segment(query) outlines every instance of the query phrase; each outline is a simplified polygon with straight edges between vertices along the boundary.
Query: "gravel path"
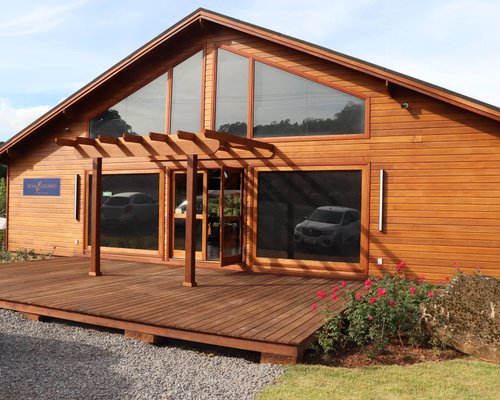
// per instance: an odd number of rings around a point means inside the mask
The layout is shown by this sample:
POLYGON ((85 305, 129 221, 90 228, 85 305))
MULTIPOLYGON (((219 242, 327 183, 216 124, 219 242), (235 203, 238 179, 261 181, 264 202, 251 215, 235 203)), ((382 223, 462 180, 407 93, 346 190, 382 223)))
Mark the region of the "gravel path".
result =
POLYGON ((265 385, 273 383, 283 372, 283 367, 269 364, 258 364, 241 357, 231 357, 231 352, 225 355, 206 353, 176 346, 153 346, 125 338, 122 333, 95 329, 62 322, 45 323, 26 320, 17 313, 0 309, 0 399, 35 399, 39 400, 72 399, 205 399, 254 399, 265 385))

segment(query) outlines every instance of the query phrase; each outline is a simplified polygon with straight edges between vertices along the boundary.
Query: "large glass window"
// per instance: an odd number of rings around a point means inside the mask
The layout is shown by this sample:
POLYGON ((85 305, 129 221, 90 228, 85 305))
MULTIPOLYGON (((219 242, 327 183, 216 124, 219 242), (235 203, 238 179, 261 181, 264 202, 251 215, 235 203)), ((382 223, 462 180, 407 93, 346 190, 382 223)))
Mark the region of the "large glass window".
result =
POLYGON ((167 74, 164 74, 159 77, 116 104, 95 118, 90 123, 90 137, 94 138, 100 135, 104 135, 118 137, 126 133, 138 135, 147 135, 150 131, 159 132, 164 132, 165 126, 166 90, 167 74))
POLYGON ((229 133, 240 136, 247 136, 247 130, 248 89, 248 59, 222 49, 218 49, 217 70, 216 109, 216 130, 229 133))
POLYGON ((197 133, 201 127, 201 122, 200 118, 201 114, 202 76, 202 65, 203 51, 200 51, 173 68, 172 87, 171 127, 170 131, 173 135, 179 130, 197 133))
POLYGON ((364 131, 364 100, 304 78, 261 63, 256 61, 255 66, 254 99, 254 124, 253 131, 254 137, 318 135, 361 133, 364 131))
POLYGON ((257 257, 346 262, 360 262, 361 205, 361 171, 342 171, 285 171, 259 172, 258 184, 257 257))
MULTIPOLYGON (((102 175, 101 227, 101 246, 110 247, 154 250, 158 250, 159 246, 158 238, 159 234, 159 174, 116 174, 116 175, 102 175)), ((91 190, 89 190, 88 231, 90 244, 91 220, 91 190)), ((93 187, 90 182, 89 188, 93 187)))

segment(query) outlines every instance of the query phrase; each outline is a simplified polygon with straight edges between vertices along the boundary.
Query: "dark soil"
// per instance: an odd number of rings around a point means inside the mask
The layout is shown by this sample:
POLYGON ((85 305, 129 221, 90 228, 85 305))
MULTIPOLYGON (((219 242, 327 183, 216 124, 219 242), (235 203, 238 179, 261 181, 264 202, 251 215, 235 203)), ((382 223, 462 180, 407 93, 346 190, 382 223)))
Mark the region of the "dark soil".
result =
POLYGON ((347 347, 325 359, 320 351, 310 350, 306 352, 303 362, 306 364, 321 364, 336 367, 353 368, 370 366, 391 365, 409 365, 429 361, 441 361, 453 359, 464 358, 467 356, 451 348, 441 349, 417 347, 408 345, 403 345, 394 343, 389 345, 386 351, 382 354, 374 356, 368 356, 369 349, 364 350, 355 346, 347 347))

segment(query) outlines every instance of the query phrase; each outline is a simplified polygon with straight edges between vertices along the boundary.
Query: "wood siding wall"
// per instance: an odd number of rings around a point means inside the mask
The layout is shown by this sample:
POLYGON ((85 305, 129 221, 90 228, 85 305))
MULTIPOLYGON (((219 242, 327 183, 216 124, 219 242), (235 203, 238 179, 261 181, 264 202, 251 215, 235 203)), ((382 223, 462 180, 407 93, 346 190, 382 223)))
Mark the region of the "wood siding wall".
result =
MULTIPOLYGON (((384 81, 308 55, 253 37, 222 28, 215 28, 208 34, 185 37, 181 44, 165 46, 130 70, 110 80, 108 85, 93 93, 87 100, 34 135, 21 149, 21 155, 11 160, 9 175, 9 249, 32 248, 60 255, 78 255, 84 252, 85 171, 91 169, 90 160, 79 159, 74 149, 55 146, 54 138, 58 136, 75 137, 87 131, 88 119, 107 108, 204 45, 206 54, 204 83, 203 126, 213 128, 215 62, 216 46, 223 45, 227 48, 367 97, 369 112, 368 135, 360 138, 322 137, 317 140, 273 139, 279 151, 270 165, 299 167, 325 165, 366 165, 369 170, 369 239, 368 256, 370 273, 379 272, 376 258, 383 258, 383 268, 391 269, 398 261, 405 261, 414 275, 437 280, 453 274, 457 265, 469 273, 477 269, 500 277, 500 123, 403 88, 394 88, 390 94, 384 81), (23 177, 61 177, 61 197, 22 197, 23 177), (384 232, 378 232, 379 169, 386 171, 384 232), (79 222, 73 218, 74 174, 81 175, 79 222), (408 110, 400 107, 402 102, 410 103, 408 110)), ((108 172, 114 169, 175 168, 184 163, 152 163, 147 160, 104 159, 103 170, 108 172)), ((297 267, 287 267, 286 272, 293 273, 351 275, 347 267, 329 269, 297 267)), ((270 164, 254 160, 246 164, 246 187, 251 189, 255 179, 253 168, 270 164)), ((247 231, 254 229, 252 218, 253 190, 247 190, 247 231)), ((285 271, 285 267, 255 266, 256 270, 277 272, 285 271)), ((246 239, 245 260, 253 259, 251 240, 246 239)), ((222 165, 220 161, 200 161, 200 167, 214 167, 222 165)), ((227 161, 228 166, 238 166, 241 162, 227 161)), ((164 236, 168 238, 168 221, 164 236)))

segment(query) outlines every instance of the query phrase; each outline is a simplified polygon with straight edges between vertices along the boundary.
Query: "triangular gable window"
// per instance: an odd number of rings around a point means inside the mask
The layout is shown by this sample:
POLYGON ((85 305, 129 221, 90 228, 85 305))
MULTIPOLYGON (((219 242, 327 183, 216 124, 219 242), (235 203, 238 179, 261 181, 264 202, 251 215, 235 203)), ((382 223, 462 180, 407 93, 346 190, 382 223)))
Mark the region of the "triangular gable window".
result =
POLYGON ((352 134, 364 132, 365 100, 346 93, 256 61, 255 66, 254 97, 254 116, 253 137, 294 136, 352 134))
POLYGON ((94 138, 100 135, 104 135, 118 137, 125 133, 139 135, 147 135, 150 131, 159 132, 164 132, 165 128, 166 89, 167 81, 167 74, 165 73, 114 105, 104 112, 95 118, 90 123, 90 137, 94 138))
POLYGON ((170 133, 175 134, 178 130, 192 132, 196 133, 200 131, 201 125, 202 76, 203 56, 203 51, 199 51, 173 68, 172 73, 172 88, 170 133))
POLYGON ((365 99, 266 64, 221 48, 219 48, 217 62, 215 129, 236 135, 260 138, 267 137, 308 136, 354 134, 362 134, 365 130, 365 99), (253 115, 248 115, 248 104, 253 101, 253 115), (253 86, 253 94, 247 89, 253 86), (251 69, 255 74, 249 76, 251 69))

